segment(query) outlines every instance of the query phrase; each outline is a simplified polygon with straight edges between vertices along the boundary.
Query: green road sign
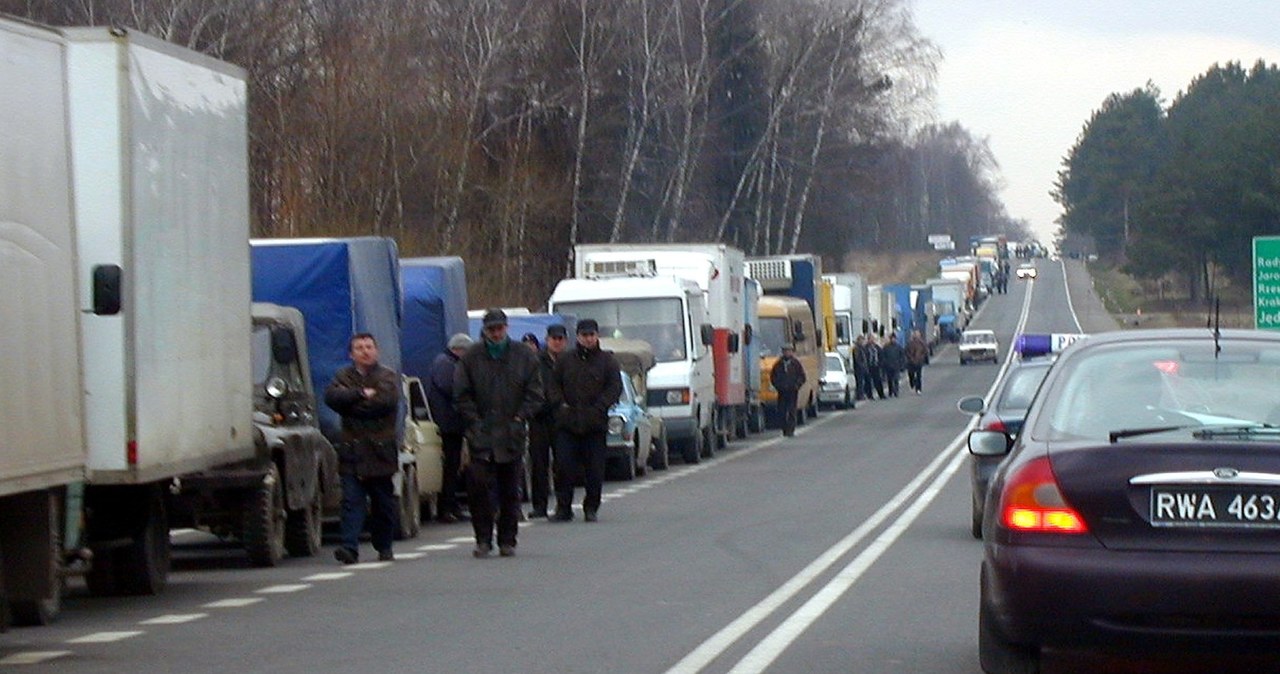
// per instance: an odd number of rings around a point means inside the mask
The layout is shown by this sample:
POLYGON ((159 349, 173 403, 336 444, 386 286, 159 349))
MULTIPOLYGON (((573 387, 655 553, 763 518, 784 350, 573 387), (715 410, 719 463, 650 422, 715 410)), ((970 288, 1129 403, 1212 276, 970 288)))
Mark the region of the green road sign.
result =
POLYGON ((1259 329, 1280 330, 1280 237, 1253 237, 1253 254, 1255 327, 1259 329))

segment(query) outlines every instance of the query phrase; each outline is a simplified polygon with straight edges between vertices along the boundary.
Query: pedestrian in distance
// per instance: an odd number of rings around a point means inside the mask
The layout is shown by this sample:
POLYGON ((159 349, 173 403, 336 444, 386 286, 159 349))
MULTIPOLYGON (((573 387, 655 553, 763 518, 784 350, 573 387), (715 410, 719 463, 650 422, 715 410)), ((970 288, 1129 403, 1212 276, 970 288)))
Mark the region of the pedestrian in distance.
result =
POLYGON ((555 463, 557 468, 555 521, 573 520, 572 506, 576 477, 582 473, 585 489, 583 504, 584 521, 596 522, 601 501, 608 425, 608 410, 618 401, 622 391, 620 367, 613 354, 600 348, 597 321, 583 318, 576 325, 576 346, 555 360, 552 389, 555 400, 555 463))
POLYGON ((341 416, 341 440, 335 448, 339 458, 339 471, 342 485, 341 542, 333 556, 344 564, 353 564, 359 560, 359 538, 368 516, 372 543, 380 561, 393 561, 392 539, 399 525, 398 504, 391 479, 399 471, 399 450, 396 435, 397 414, 400 397, 400 377, 395 371, 380 364, 378 348, 374 336, 368 333, 358 333, 349 339, 349 354, 353 363, 337 371, 325 394, 325 403, 341 416))
POLYGON ((532 350, 509 339, 507 316, 501 309, 489 309, 482 318, 483 337, 460 358, 455 374, 455 406, 466 421, 466 437, 469 454, 467 492, 476 544, 472 554, 479 559, 492 553, 495 524, 494 506, 490 493, 497 494, 497 540, 500 556, 509 557, 516 553, 520 504, 523 458, 527 448, 528 421, 541 409, 544 401, 537 357, 532 350))
POLYGON ((899 397, 900 381, 901 372, 906 368, 907 363, 904 349, 898 341, 896 333, 890 333, 887 343, 881 349, 880 360, 885 387, 890 397, 899 397))
POLYGON ((798 392, 806 381, 803 365, 795 356, 794 346, 789 343, 783 345, 781 357, 776 361, 770 372, 770 381, 777 393, 778 407, 783 435, 788 438, 794 435, 797 418, 798 392))
POLYGON ((457 333, 449 339, 446 350, 437 356, 432 363, 427 391, 427 399, 432 419, 437 425, 441 438, 444 462, 443 469, 443 482, 437 504, 437 521, 444 523, 453 523, 465 518, 457 498, 459 482, 463 479, 461 462, 466 426, 465 421, 454 405, 454 384, 455 370, 461 357, 473 345, 473 340, 465 333, 457 333))
POLYGON ((567 343, 567 330, 564 325, 554 324, 547 327, 545 337, 545 345, 538 354, 545 403, 539 412, 529 421, 530 484, 531 518, 548 518, 548 507, 551 487, 552 455, 555 433, 554 413, 556 408, 554 389, 554 371, 555 363, 564 351, 567 343))
POLYGON ((905 349, 909 385, 916 395, 922 395, 922 370, 929 357, 929 350, 919 330, 917 330, 912 332, 905 349))
POLYGON ((881 348, 877 341, 877 337, 873 334, 868 336, 866 344, 866 361, 870 384, 867 390, 867 398, 872 400, 874 392, 881 400, 886 398, 883 379, 883 374, 881 362, 881 348))
POLYGON ((852 366, 855 378, 855 400, 863 400, 868 398, 865 388, 869 385, 866 358, 866 339, 864 335, 859 335, 855 340, 852 353, 852 366))
POLYGON ((542 346, 535 334, 531 332, 527 332, 522 336, 521 341, 536 353, 541 350, 542 346))

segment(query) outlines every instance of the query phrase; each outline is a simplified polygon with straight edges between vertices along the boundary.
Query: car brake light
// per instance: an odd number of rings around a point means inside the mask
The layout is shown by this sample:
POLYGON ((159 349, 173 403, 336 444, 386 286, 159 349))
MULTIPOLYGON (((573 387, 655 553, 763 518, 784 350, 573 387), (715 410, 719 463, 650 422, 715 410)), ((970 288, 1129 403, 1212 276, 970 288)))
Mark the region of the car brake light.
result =
POLYGON ((1080 534, 1087 533, 1088 529, 1083 519, 1065 500, 1053 474, 1049 459, 1042 457, 1031 461, 1017 470, 1006 483, 1002 493, 1000 508, 1003 526, 1015 531, 1028 532, 1080 534))

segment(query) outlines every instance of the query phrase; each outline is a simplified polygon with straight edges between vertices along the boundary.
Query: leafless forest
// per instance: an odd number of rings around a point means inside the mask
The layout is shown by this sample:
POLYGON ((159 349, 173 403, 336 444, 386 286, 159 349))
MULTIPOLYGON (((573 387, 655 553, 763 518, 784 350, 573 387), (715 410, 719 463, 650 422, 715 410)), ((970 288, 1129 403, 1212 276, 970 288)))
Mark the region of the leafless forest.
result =
POLYGON ((986 144, 959 125, 936 122, 929 92, 939 53, 912 25, 909 0, 0 0, 0 11, 56 25, 113 25, 140 30, 243 66, 251 77, 251 174, 253 230, 256 236, 281 237, 378 234, 396 237, 405 256, 453 254, 467 259, 471 304, 540 305, 566 269, 574 242, 726 241, 752 253, 821 252, 836 271, 846 251, 919 249, 929 233, 951 233, 958 242, 989 231, 1023 232, 998 203, 998 170, 986 144))

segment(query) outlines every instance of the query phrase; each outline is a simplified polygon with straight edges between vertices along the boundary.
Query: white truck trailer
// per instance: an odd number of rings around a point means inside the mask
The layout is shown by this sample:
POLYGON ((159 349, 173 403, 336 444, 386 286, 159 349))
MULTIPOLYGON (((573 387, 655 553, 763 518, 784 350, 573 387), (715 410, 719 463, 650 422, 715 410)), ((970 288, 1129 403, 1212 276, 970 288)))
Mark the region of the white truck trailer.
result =
POLYGON ((746 310, 744 253, 740 250, 724 244, 584 244, 575 246, 575 277, 585 278, 605 272, 619 264, 651 261, 658 276, 670 275, 695 281, 702 290, 714 332, 712 350, 716 400, 715 422, 718 446, 724 447, 730 436, 746 437, 750 416, 758 414, 759 400, 747 397, 756 387, 748 387, 746 373, 747 367, 744 341, 746 310))
POLYGON ((87 568, 90 589, 102 593, 155 594, 165 585, 169 562, 167 503, 182 476, 255 457, 250 349, 246 78, 242 70, 140 34, 117 29, 54 29, 0 18, 0 218, 1 348, 6 386, 0 396, 0 593, 19 622, 44 623, 58 613, 64 574, 87 568))
POLYGON ((861 274, 853 273, 841 273, 822 276, 824 280, 833 283, 833 306, 835 319, 836 341, 836 349, 845 361, 846 367, 851 370, 853 366, 852 353, 853 346, 857 337, 870 331, 870 318, 867 308, 867 286, 861 274))

